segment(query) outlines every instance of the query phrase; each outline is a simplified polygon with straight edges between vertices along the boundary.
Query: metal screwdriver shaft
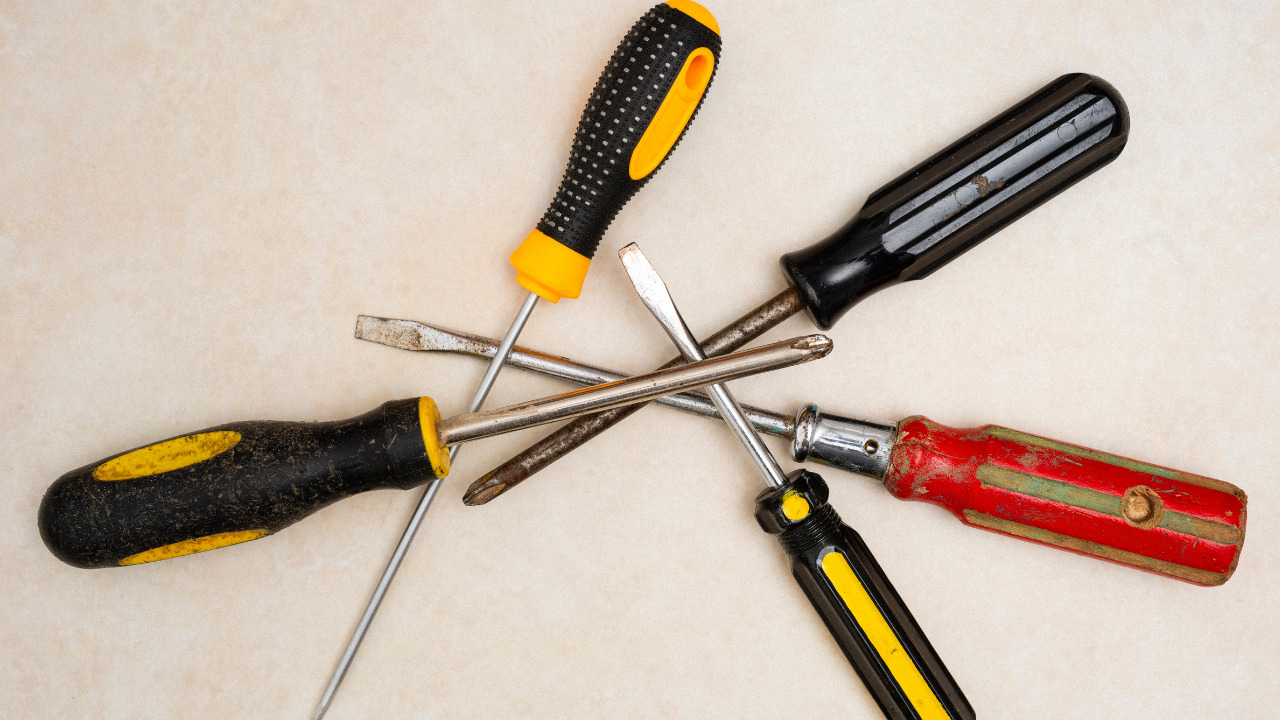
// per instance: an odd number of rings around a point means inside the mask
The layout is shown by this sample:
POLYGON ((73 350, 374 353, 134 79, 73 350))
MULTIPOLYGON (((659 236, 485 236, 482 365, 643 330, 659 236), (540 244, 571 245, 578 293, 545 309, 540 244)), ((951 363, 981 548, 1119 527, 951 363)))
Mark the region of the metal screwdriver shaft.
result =
MULTIPOLYGON (((614 52, 590 95, 579 123, 561 183, 542 218, 509 259, 517 272, 516 282, 532 293, 508 332, 504 347, 508 350, 539 296, 554 304, 563 298, 579 298, 588 266, 606 230, 621 208, 662 166, 698 110, 716 69, 721 43, 718 25, 713 15, 694 0, 672 0, 654 6, 635 23, 614 52)), ((315 717, 322 717, 417 529, 439 486, 434 482, 427 488, 328 686, 315 717)), ((497 354, 473 400, 472 409, 478 408, 502 365, 506 352, 497 354)))
MULTIPOLYGON (((704 360, 705 356, 697 341, 683 320, 670 295, 665 284, 635 243, 623 247, 619 254, 637 292, 645 304, 659 321, 686 359, 691 362, 704 360)), ((754 430, 741 407, 723 385, 717 384, 706 388, 720 415, 748 450, 753 460, 769 484, 774 487, 781 487, 786 481, 786 476, 754 430)))
MULTIPOLYGON (((357 319, 356 338, 406 350, 429 352, 442 352, 468 355, 490 361, 498 349, 499 341, 485 337, 453 331, 411 320, 381 318, 362 315, 357 319)), ((516 346, 507 357, 506 365, 586 386, 615 382, 627 378, 626 374, 581 363, 565 358, 529 350, 516 346)), ((789 440, 795 433, 794 413, 787 414, 749 405, 740 405, 755 429, 764 433, 789 440)), ((720 418, 719 413, 710 399, 697 392, 661 397, 655 403, 709 418, 720 418)))
MULTIPOLYGON (((427 485, 397 545, 392 554, 342 655, 333 672, 314 715, 314 720, 319 720, 324 716, 358 649, 425 516, 441 485, 441 478, 427 485)), ((482 406, 517 339, 540 297, 531 291, 511 324, 487 369, 468 406, 467 413, 477 412, 482 406)), ((453 445, 449 451, 450 462, 455 461, 460 445, 453 445)))

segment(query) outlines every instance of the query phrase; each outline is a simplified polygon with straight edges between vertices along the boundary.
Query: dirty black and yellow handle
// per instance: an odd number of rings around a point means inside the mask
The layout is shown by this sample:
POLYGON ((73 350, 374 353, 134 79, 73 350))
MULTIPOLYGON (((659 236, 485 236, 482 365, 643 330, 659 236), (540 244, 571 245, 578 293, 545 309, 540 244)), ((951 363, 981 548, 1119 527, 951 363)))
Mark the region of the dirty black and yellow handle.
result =
POLYGON ((764 491, 757 499, 756 516, 762 528, 778 537, 791 562, 792 573, 886 716, 894 720, 973 720, 975 712, 859 535, 844 523, 827 502, 829 489, 821 477, 804 469, 791 474, 784 485, 764 491))
POLYGON ((670 0, 652 8, 636 22, 615 51, 596 84, 581 117, 561 184, 543 218, 511 257, 520 285, 551 302, 579 296, 590 260, 608 226, 618 212, 663 163, 695 115, 715 71, 721 47, 718 24, 710 12, 693 0, 670 0))
POLYGON ((47 490, 39 511, 39 529, 46 544, 59 559, 77 567, 96 568, 145 563, 236 544, 274 533, 347 496, 379 488, 410 488, 447 473, 447 453, 442 453, 435 428, 436 408, 428 397, 389 402, 366 414, 342 421, 314 423, 257 421, 231 423, 156 443, 86 466, 62 476, 47 490))

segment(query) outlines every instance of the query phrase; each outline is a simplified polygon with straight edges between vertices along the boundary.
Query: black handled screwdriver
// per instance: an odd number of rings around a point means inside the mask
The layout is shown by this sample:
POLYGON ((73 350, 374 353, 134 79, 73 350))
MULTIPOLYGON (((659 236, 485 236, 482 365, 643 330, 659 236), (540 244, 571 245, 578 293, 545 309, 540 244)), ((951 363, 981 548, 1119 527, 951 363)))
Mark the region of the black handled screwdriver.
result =
MULTIPOLYGON (((829 329, 850 307, 877 290, 901 282, 922 279, 1010 223, 1116 158, 1126 145, 1129 123, 1126 105, 1117 91, 1104 80, 1087 74, 1066 74, 873 193, 855 217, 830 237, 806 249, 784 255, 781 264, 791 286, 702 343, 702 349, 709 357, 737 349, 803 309, 821 329, 829 329)), ((470 485, 463 499, 470 505, 492 500, 634 412, 636 408, 622 408, 575 419, 470 485)))
POLYGON ((449 474, 449 446, 717 382, 818 359, 830 353, 831 343, 825 336, 811 335, 687 366, 485 412, 442 418, 430 397, 392 401, 353 419, 320 423, 257 421, 232 423, 175 437, 116 455, 65 474, 51 485, 39 507, 39 528, 46 545, 58 558, 77 567, 96 568, 135 565, 219 548, 272 534, 337 501, 363 491, 387 488, 407 489, 449 474))
MULTIPOLYGON (((972 707, 859 535, 843 522, 828 502, 828 488, 820 476, 804 469, 786 476, 752 428, 741 407, 723 385, 709 385, 706 390, 722 418, 746 448, 770 487, 756 498, 756 517, 763 530, 777 536, 788 556, 794 576, 887 718, 894 720, 972 720, 975 716, 972 707)), ((634 243, 621 250, 624 266, 643 301, 689 362, 704 361, 705 355, 684 322, 663 281, 634 243)))
MULTIPOLYGON (((653 7, 634 24, 615 50, 599 78, 581 116, 561 183, 543 217, 509 259, 517 271, 517 282, 530 292, 504 336, 502 347, 488 367, 468 407, 469 413, 480 409, 502 367, 504 357, 518 337, 540 297, 554 303, 579 296, 590 261, 606 229, 623 206, 652 177, 678 143, 696 113, 717 68, 721 45, 718 25, 711 12, 693 0, 671 0, 653 7)), ((435 481, 426 486, 332 674, 315 713, 316 720, 324 715, 441 484, 435 481)))

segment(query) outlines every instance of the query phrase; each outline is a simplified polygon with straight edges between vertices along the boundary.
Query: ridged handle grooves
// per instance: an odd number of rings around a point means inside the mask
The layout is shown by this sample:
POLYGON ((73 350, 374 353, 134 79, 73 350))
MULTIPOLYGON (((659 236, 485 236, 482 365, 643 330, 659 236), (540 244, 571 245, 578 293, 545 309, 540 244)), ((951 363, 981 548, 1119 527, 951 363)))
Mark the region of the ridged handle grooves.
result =
POLYGON ((995 426, 953 430, 918 415, 902 420, 884 483, 896 497, 941 505, 969 525, 1049 545, 1203 585, 1220 585, 1233 574, 1244 542, 1247 497, 1241 489, 1228 483, 995 426))
POLYGON ((1025 100, 873 193, 856 217, 830 237, 812 247, 783 256, 782 265, 817 325, 828 330, 852 305, 873 292, 893 283, 922 278, 1118 156, 1127 141, 1129 122, 1125 102, 1111 85, 1085 73, 1061 77, 1025 100))
POLYGON ((665 3, 651 9, 635 23, 613 54, 595 86, 578 125, 567 166, 557 192, 536 229, 586 258, 591 258, 609 224, 628 201, 657 170, 632 180, 628 170, 630 158, 690 54, 699 48, 708 48, 715 59, 711 77, 718 65, 721 42, 718 34, 693 18, 665 3))

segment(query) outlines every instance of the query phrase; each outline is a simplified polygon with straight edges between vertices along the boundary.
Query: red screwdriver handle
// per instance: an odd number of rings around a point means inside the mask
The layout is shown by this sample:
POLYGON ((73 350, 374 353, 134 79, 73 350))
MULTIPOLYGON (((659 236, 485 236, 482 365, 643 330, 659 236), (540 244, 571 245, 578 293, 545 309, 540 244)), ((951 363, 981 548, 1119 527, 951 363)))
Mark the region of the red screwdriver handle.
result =
POLYGON ((946 508, 966 524, 1085 554, 1203 585, 1221 585, 1234 573, 1244 539, 1247 496, 1235 485, 996 426, 954 429, 915 415, 900 422, 885 481, 886 488, 902 499, 927 501, 946 508))

